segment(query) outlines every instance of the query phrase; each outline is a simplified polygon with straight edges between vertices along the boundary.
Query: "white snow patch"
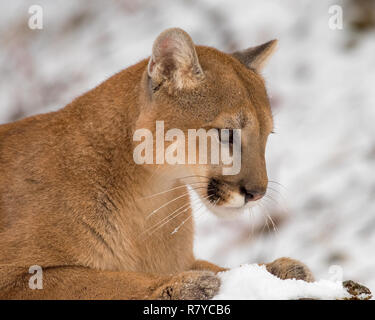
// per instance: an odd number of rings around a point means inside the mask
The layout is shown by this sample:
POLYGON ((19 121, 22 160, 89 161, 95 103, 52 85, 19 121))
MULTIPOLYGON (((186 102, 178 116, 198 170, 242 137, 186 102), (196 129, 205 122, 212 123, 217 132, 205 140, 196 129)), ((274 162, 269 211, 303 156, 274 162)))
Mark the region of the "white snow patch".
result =
POLYGON ((350 294, 344 288, 341 281, 324 280, 320 280, 316 282, 309 283, 302 280, 291 279, 281 280, 267 271, 265 266, 261 266, 254 264, 250 264, 231 269, 230 271, 218 273, 222 283, 219 294, 214 297, 214 300, 232 299, 245 300, 282 300, 309 299, 330 300, 350 298, 350 294))

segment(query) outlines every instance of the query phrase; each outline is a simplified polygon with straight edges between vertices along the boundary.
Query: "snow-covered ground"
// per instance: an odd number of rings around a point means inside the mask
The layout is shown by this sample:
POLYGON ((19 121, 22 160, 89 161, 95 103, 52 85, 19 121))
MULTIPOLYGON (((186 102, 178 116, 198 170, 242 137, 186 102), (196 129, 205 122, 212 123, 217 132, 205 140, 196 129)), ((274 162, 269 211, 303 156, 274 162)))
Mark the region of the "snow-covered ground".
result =
POLYGON ((309 299, 320 300, 338 300, 352 297, 344 287, 341 281, 333 280, 321 280, 316 282, 310 283, 300 280, 292 279, 282 280, 269 273, 264 266, 254 265, 245 265, 233 268, 229 271, 220 273, 219 276, 221 280, 221 287, 219 292, 214 298, 214 300, 287 300, 309 299))
POLYGON ((269 196, 263 202, 262 207, 235 220, 223 221, 204 211, 197 213, 197 233, 195 249, 197 256, 224 266, 234 267, 244 263, 267 262, 282 256, 289 256, 301 260, 312 268, 317 279, 327 279, 329 265, 339 265, 343 267, 345 279, 352 279, 367 285, 375 291, 375 92, 375 30, 357 34, 347 24, 350 14, 344 5, 344 30, 331 30, 328 26, 330 4, 343 4, 343 1, 287 0, 236 0, 147 1, 143 0, 109 1, 38 0, 44 11, 44 30, 31 30, 27 29, 28 9, 35 1, 0 1, 0 124, 28 115, 61 108, 75 97, 98 84, 109 76, 149 55, 154 38, 166 27, 178 26, 189 32, 196 43, 214 46, 225 51, 248 47, 275 38, 279 39, 279 49, 264 71, 274 113, 277 134, 270 137, 267 152, 270 183, 269 196), (277 225, 276 232, 270 221, 265 225, 265 215, 270 215, 277 225))

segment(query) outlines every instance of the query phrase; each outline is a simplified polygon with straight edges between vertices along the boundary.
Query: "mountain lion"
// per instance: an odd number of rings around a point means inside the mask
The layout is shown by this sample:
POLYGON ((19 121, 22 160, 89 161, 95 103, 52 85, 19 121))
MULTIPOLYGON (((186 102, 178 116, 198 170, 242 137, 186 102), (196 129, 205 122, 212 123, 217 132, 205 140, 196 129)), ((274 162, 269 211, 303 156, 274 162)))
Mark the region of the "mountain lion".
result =
MULTIPOLYGON (((220 281, 216 274, 224 269, 205 261, 196 260, 193 254, 193 231, 188 186, 198 194, 204 204, 214 213, 221 216, 233 216, 242 212, 245 207, 256 205, 266 192, 268 181, 264 154, 267 139, 274 126, 265 86, 260 71, 276 46, 276 40, 246 50, 228 54, 209 47, 194 45, 189 35, 181 29, 173 28, 162 32, 154 42, 151 57, 116 74, 94 89, 79 97, 59 111, 35 116, 0 126, 0 297, 7 299, 210 299, 219 291, 220 281), (132 137, 138 128, 146 128, 155 133, 155 121, 163 120, 165 128, 178 128, 184 132, 190 129, 241 129, 241 169, 237 175, 221 175, 221 165, 197 164, 169 164, 139 165, 134 162, 133 151, 137 144, 132 137), (29 289, 29 267, 36 265, 43 268, 43 290, 29 289)), ((304 264, 288 258, 282 258, 266 265, 270 272, 283 279, 294 278, 312 281, 314 277, 304 264)))

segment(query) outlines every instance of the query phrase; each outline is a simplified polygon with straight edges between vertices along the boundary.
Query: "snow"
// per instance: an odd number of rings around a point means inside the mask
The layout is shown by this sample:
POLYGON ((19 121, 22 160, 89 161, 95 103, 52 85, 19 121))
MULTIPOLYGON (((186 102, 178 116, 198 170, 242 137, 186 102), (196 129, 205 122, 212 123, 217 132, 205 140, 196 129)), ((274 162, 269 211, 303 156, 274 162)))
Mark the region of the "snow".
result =
POLYGON ((219 293, 212 299, 217 300, 285 300, 308 299, 330 300, 350 298, 350 294, 344 288, 341 281, 325 280, 320 280, 316 282, 310 283, 300 280, 292 279, 282 280, 271 274, 266 270, 265 266, 253 265, 247 265, 240 266, 219 274, 222 283, 219 293))
POLYGON ((261 43, 277 37, 280 47, 264 71, 275 119, 276 134, 271 136, 267 148, 267 167, 271 182, 267 197, 260 207, 234 220, 221 220, 197 206, 195 252, 197 257, 227 267, 236 267, 241 264, 268 262, 283 256, 299 259, 309 266, 317 278, 324 278, 331 265, 338 264, 344 269, 344 278, 359 281, 375 291, 375 89, 375 33, 373 29, 361 34, 355 32, 347 25, 351 14, 345 7, 347 1, 279 0, 227 1, 221 0, 181 1, 165 0, 145 1, 141 0, 109 1, 94 0, 89 3, 71 0, 37 1, 44 9, 44 30, 34 31, 27 30, 28 7, 35 1, 0 1, 0 124, 24 116, 61 108, 77 96, 98 84, 116 72, 149 55, 154 38, 167 27, 178 26, 189 32, 196 43, 213 46, 227 52, 261 43), (344 29, 335 31, 328 28, 328 8, 332 3, 344 6, 344 29), (276 232, 269 222, 265 225, 267 213, 278 223, 276 232))

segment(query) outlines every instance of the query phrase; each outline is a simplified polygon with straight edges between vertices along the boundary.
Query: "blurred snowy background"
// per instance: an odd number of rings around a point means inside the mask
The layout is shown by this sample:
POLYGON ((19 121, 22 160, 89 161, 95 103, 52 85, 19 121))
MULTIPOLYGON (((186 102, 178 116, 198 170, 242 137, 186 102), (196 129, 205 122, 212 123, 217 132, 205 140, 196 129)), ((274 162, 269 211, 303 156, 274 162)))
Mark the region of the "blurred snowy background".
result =
POLYGON ((279 0, 187 0, 183 1, 103 0, 41 0, 35 1, 0 1, 0 124, 38 113, 59 109, 78 96, 120 70, 149 55, 153 40, 164 28, 177 26, 186 30, 197 44, 209 45, 225 51, 256 45, 274 38, 279 39, 279 49, 264 71, 275 119, 277 135, 270 136, 267 153, 270 186, 269 192, 261 207, 239 219, 227 221, 219 220, 208 213, 197 210, 196 255, 224 266, 235 266, 243 263, 266 262, 282 256, 289 256, 301 260, 310 266, 318 278, 329 278, 328 269, 330 265, 341 265, 344 270, 344 277, 363 282, 375 291, 375 32, 375 1, 369 0, 315 1, 279 0), (331 30, 328 25, 330 5, 342 5, 344 23, 343 30, 331 30), (28 29, 29 6, 39 4, 43 9, 43 30, 28 29), (275 224, 275 229, 267 216, 271 217, 275 224))

